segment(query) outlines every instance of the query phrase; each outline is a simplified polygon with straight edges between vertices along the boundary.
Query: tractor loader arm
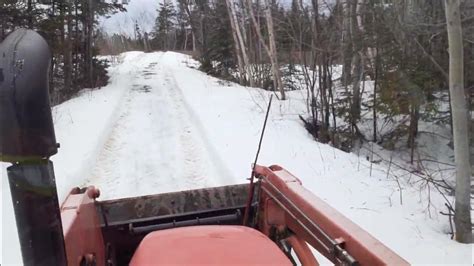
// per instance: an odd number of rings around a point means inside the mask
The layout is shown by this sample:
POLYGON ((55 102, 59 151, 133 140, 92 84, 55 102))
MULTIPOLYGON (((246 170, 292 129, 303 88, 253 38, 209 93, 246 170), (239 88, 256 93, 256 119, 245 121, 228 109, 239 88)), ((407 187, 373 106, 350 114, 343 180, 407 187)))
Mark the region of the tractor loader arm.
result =
POLYGON ((299 244, 306 242, 331 261, 337 265, 408 265, 410 264, 360 227, 302 186, 301 181, 286 170, 279 166, 272 166, 268 168, 263 166, 256 166, 255 175, 259 178, 258 201, 258 209, 256 224, 258 229, 275 241, 280 241, 292 243, 296 243, 295 250, 297 254, 299 250, 306 257, 311 257, 307 249, 301 249, 299 244))

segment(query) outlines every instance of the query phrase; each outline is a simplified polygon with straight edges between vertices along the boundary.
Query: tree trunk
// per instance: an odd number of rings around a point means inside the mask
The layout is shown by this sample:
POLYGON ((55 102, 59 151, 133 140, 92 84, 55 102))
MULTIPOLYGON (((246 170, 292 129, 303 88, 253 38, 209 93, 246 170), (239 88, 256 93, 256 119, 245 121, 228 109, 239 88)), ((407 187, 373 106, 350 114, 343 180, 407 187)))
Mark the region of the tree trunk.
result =
POLYGON ((353 92, 352 96, 351 117, 351 121, 354 127, 360 118, 361 106, 360 83, 362 79, 363 73, 362 69, 363 63, 362 49, 361 26, 359 23, 360 19, 360 9, 359 5, 358 0, 352 0, 350 7, 351 12, 350 33, 353 49, 352 68, 353 66, 352 79, 352 88, 353 92))
POLYGON ((236 14, 234 5, 232 4, 230 8, 231 10, 231 15, 234 22, 235 22, 237 38, 239 42, 242 54, 242 56, 245 72, 249 81, 251 87, 254 87, 255 85, 254 79, 252 74, 250 62, 247 51, 247 47, 246 42, 242 33, 240 26, 239 21, 236 14))
POLYGON ((462 243, 472 243, 472 235, 470 207, 470 162, 468 128, 468 115, 467 104, 464 85, 464 74, 463 41, 460 13, 460 0, 445 0, 449 50, 449 87, 451 95, 451 100, 453 123, 453 132, 456 169, 455 213, 454 219, 456 230, 455 234, 456 240, 462 243))
POLYGON ((145 31, 143 40, 144 44, 144 48, 145 52, 150 52, 151 48, 150 50, 148 38, 148 33, 146 32, 145 31))
POLYGON ((274 76, 274 80, 275 88, 279 90, 281 95, 281 100, 285 100, 286 98, 283 84, 279 67, 277 50, 276 45, 273 22, 271 4, 270 6, 269 0, 265 0, 266 9, 265 10, 265 14, 267 25, 267 29, 269 34, 270 58, 272 63, 272 67, 274 76))
POLYGON ((32 0, 28 0, 27 3, 27 17, 28 27, 29 29, 33 29, 33 7, 32 0))
POLYGON ((93 0, 87 0, 87 7, 85 18, 86 39, 85 44, 85 69, 87 84, 90 88, 94 88, 93 73, 93 58, 92 43, 93 23, 94 17, 93 4, 93 0))
POLYGON ((72 44, 71 40, 72 28, 72 23, 71 19, 72 15, 72 8, 68 1, 65 1, 64 4, 66 8, 66 27, 67 31, 64 35, 64 45, 63 49, 64 63, 64 87, 68 93, 73 93, 74 89, 72 87, 72 44))
POLYGON ((342 19, 342 27, 343 25, 342 34, 342 57, 343 69, 341 81, 343 85, 347 87, 350 83, 351 79, 351 75, 352 65, 351 66, 352 58, 352 46, 350 34, 351 30, 351 5, 350 1, 354 0, 346 0, 345 4, 343 4, 342 19))
POLYGON ((193 52, 196 53, 201 54, 203 49, 202 48, 203 44, 202 43, 199 39, 199 34, 197 26, 198 23, 195 18, 191 12, 189 8, 189 3, 184 4, 184 9, 188 17, 190 26, 191 27, 193 43, 193 52))
POLYGON ((375 58, 374 69, 374 81, 373 102, 373 142, 377 142, 377 91, 379 80, 378 82, 379 76, 379 55, 378 40, 376 40, 375 58))
POLYGON ((246 73, 242 56, 243 52, 241 50, 245 49, 245 47, 241 47, 238 36, 237 35, 237 28, 238 26, 232 11, 233 9, 233 2, 230 1, 232 0, 226 0, 226 3, 230 22, 231 26, 235 49, 238 62, 238 66, 240 74, 239 80, 240 84, 244 85, 245 83, 246 77, 245 79, 246 73))
POLYGON ((420 108, 418 102, 415 100, 410 106, 410 120, 408 136, 408 141, 407 145, 410 149, 410 163, 413 164, 414 162, 414 153, 416 146, 416 137, 418 132, 419 110, 420 108))

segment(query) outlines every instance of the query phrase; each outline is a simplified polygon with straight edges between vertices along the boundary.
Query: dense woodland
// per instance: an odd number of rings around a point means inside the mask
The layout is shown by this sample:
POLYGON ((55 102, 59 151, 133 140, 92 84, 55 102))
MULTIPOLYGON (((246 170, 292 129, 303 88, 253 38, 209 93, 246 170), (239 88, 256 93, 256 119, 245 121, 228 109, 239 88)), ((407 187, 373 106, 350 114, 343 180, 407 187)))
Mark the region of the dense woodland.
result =
MULTIPOLYGON (((158 14, 154 31, 145 34, 140 31, 140 25, 136 24, 136 42, 117 35, 111 37, 106 48, 112 51, 133 49, 154 50, 190 50, 202 64, 201 69, 210 74, 246 85, 277 91, 280 99, 285 99, 285 91, 302 88, 291 76, 300 75, 304 87, 308 92, 308 107, 310 116, 302 118, 318 140, 332 143, 345 150, 351 150, 354 145, 354 139, 361 138, 380 142, 390 148, 400 139, 406 136, 406 145, 414 148, 418 127, 418 123, 421 118, 438 123, 451 123, 450 111, 440 108, 440 101, 449 102, 449 56, 444 1, 411 1, 407 0, 391 1, 370 0, 346 1, 309 1, 294 0, 288 5, 269 0, 255 1, 194 1, 178 0, 176 6, 170 0, 158 4, 158 14), (380 136, 376 125, 369 136, 360 131, 358 126, 363 108, 372 108, 374 118, 379 114, 394 117, 401 114, 409 115, 409 123, 403 123, 392 132, 380 136), (364 83, 369 80, 375 82, 371 102, 362 102, 364 83), (345 123, 337 124, 336 117, 344 117, 345 123), (345 89, 342 95, 336 93, 341 86, 345 89)), ((465 92, 469 99, 474 87, 474 68, 474 3, 463 1, 461 5, 464 47, 465 92)))
MULTIPOLYGON (((0 0, 0 41, 15 28, 25 27, 37 30, 50 42, 54 55, 51 98, 54 103, 62 102, 83 88, 98 87, 106 84, 106 63, 95 58, 96 54, 115 54, 131 50, 175 50, 190 53, 201 63, 201 70, 209 74, 245 85, 274 91, 279 100, 285 100, 289 91, 304 90, 307 97, 307 114, 300 117, 308 131, 319 141, 350 152, 369 140, 391 150, 403 147, 411 152, 411 164, 418 160, 416 150, 419 125, 421 121, 449 127, 454 134, 452 146, 456 151, 457 168, 460 158, 464 157, 464 185, 464 199, 469 199, 470 160, 472 149, 474 123, 470 114, 474 108, 474 1, 436 0, 294 0, 288 1, 266 0, 158 0, 156 6, 158 15, 152 32, 144 32, 139 22, 134 23, 134 35, 108 34, 97 27, 97 18, 125 10, 122 4, 88 0, 50 1, 28 1, 0 0), (453 111, 452 84, 465 88, 456 98, 457 113, 453 111), (380 130, 380 122, 394 125, 388 130, 380 130), (368 120, 371 124, 370 130, 360 129, 368 120), (453 23, 446 23, 450 18, 454 14, 453 23), (456 34, 461 29, 462 35, 456 34)), ((470 219, 465 218, 461 221, 458 214, 457 229, 464 223, 464 232, 471 229, 470 219)), ((469 211, 469 202, 464 201, 464 207, 455 206, 458 213, 469 211)), ((457 236, 460 241, 465 241, 467 234, 457 236)))
POLYGON ((97 24, 99 16, 104 16, 123 10, 123 5, 98 1, 82 0, 61 1, 57 0, 0 0, 0 42, 11 32, 17 28, 22 27, 36 30, 47 40, 51 48, 53 57, 51 76, 50 96, 53 104, 62 102, 68 99, 83 88, 91 88, 103 86, 107 83, 106 69, 107 63, 99 60, 95 57, 99 52, 98 47, 94 45, 97 38, 97 24))

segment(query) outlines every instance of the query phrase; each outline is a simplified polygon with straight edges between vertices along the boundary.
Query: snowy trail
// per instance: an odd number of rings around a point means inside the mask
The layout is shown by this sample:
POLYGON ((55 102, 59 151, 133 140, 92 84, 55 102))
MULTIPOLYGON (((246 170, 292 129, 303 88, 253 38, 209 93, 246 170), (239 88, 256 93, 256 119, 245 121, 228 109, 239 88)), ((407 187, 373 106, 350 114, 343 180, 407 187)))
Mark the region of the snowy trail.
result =
POLYGON ((132 86, 126 93, 119 115, 94 167, 91 177, 87 180, 85 185, 93 185, 101 189, 101 200, 144 195, 172 191, 232 183, 232 180, 226 180, 227 173, 220 167, 207 147, 205 138, 199 131, 175 83, 173 74, 168 70, 168 66, 161 62, 162 53, 154 53, 138 59, 147 61, 138 70, 139 75, 132 81, 132 86))
MULTIPOLYGON (((241 86, 211 77, 197 70, 198 63, 187 55, 170 52, 158 53, 129 52, 113 58, 117 62, 109 70, 110 84, 98 90, 85 90, 76 97, 53 108, 53 114, 57 140, 62 144, 59 153, 52 157, 54 165, 60 203, 64 200, 71 188, 93 185, 102 190, 100 200, 129 197, 246 182, 258 142, 262 123, 265 116, 264 110, 271 92, 241 86)), ((437 213, 444 208, 444 200, 440 195, 424 193, 404 183, 401 193, 394 180, 387 178, 385 165, 369 164, 365 157, 343 152, 328 145, 315 142, 302 126, 297 114, 306 113, 306 100, 302 91, 288 91, 289 101, 275 101, 271 110, 259 161, 261 165, 280 164, 300 178, 306 187, 410 262, 416 265, 471 265, 474 259, 473 246, 460 244, 450 240, 448 220, 437 213), (403 205, 398 197, 403 194, 403 205)), ((6 171, 7 164, 0 164, 2 213, 0 265, 21 265, 21 256, 6 171)))

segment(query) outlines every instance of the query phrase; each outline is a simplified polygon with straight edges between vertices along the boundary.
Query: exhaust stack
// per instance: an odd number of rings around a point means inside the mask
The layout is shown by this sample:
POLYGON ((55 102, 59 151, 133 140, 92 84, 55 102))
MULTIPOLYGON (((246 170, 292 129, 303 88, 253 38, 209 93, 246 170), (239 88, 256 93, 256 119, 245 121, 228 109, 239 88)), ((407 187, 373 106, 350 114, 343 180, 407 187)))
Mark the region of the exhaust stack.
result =
POLYGON ((66 258, 62 226, 53 166, 49 157, 57 153, 58 147, 56 141, 49 99, 49 75, 51 55, 47 42, 33 30, 19 29, 9 35, 0 45, 0 161, 13 163, 7 170, 24 265, 66 265, 66 258))

